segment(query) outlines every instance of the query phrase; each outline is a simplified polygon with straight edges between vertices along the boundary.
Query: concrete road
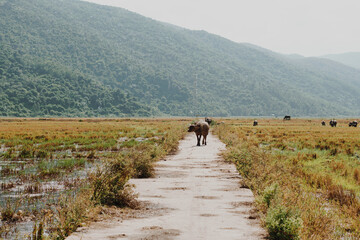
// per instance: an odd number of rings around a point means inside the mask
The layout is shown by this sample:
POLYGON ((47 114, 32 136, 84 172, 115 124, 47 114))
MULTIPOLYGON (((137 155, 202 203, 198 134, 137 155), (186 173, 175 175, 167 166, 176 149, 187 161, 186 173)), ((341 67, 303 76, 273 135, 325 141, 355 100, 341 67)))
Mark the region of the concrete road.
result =
POLYGON ((219 141, 217 137, 210 134, 208 138, 208 145, 197 147, 194 133, 188 135, 180 143, 178 152, 157 163, 155 178, 145 179, 132 179, 131 183, 136 184, 136 190, 139 194, 139 200, 148 203, 148 207, 155 213, 147 216, 119 221, 111 221, 106 224, 96 223, 73 234, 68 239, 180 239, 188 240, 195 239, 245 239, 265 239, 266 231, 260 227, 258 219, 251 212, 254 199, 252 192, 248 189, 242 188, 239 183, 240 177, 234 165, 225 163, 219 154, 226 147, 219 141))

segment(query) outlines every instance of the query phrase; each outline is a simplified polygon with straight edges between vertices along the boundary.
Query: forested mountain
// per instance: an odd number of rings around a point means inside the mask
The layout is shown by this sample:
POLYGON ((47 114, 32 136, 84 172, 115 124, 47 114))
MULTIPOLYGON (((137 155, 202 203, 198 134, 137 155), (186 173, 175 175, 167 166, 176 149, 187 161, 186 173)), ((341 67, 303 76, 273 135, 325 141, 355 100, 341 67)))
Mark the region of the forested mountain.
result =
POLYGON ((332 54, 321 56, 322 58, 326 58, 343 64, 359 69, 360 69, 360 52, 347 52, 349 53, 336 54, 332 54))
POLYGON ((360 91, 360 71, 327 60, 311 58, 290 58, 252 45, 235 43, 224 38, 201 31, 191 31, 168 24, 159 22, 119 8, 108 7, 75 0, 0 0, 0 43, 2 55, 0 57, 0 77, 1 97, 0 115, 39 116, 119 116, 132 115, 137 116, 164 115, 183 116, 196 114, 214 116, 282 115, 287 114, 303 116, 359 115, 360 91))
POLYGON ((0 45, 0 113, 4 116, 28 116, 32 117, 41 116, 76 116, 83 117, 106 116, 148 116, 152 115, 150 108, 139 103, 133 98, 119 89, 111 89, 73 70, 70 70, 65 67, 42 61, 39 58, 35 63, 24 60, 20 53, 10 51, 0 45))

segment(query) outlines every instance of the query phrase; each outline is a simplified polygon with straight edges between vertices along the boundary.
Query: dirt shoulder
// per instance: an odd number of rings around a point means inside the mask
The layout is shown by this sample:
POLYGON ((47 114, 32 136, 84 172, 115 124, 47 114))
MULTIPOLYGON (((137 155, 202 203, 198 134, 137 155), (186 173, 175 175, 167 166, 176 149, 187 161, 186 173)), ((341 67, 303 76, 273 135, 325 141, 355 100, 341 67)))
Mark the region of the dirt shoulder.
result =
POLYGON ((79 229, 67 239, 188 239, 265 239, 266 231, 260 227, 259 221, 252 212, 252 206, 254 199, 252 192, 239 184, 240 177, 233 165, 225 163, 218 153, 226 148, 216 137, 210 134, 208 138, 208 146, 196 147, 196 138, 193 134, 189 134, 180 143, 178 152, 157 163, 155 178, 145 179, 132 179, 131 183, 136 184, 136 190, 139 194, 139 200, 146 206, 145 210, 134 217, 125 219, 117 218, 110 221, 95 223, 88 227, 79 229))

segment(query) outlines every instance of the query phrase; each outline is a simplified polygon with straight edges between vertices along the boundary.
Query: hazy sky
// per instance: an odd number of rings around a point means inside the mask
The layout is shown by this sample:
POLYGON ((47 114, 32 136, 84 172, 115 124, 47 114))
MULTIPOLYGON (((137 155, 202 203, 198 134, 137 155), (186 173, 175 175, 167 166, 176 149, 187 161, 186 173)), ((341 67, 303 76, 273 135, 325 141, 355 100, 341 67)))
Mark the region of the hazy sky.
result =
POLYGON ((246 42, 261 46, 280 53, 296 53, 306 56, 314 56, 326 54, 354 51, 360 52, 360 0, 86 0, 96 3, 121 7, 148 17, 180 26, 190 29, 202 30, 222 36, 237 42, 246 42))

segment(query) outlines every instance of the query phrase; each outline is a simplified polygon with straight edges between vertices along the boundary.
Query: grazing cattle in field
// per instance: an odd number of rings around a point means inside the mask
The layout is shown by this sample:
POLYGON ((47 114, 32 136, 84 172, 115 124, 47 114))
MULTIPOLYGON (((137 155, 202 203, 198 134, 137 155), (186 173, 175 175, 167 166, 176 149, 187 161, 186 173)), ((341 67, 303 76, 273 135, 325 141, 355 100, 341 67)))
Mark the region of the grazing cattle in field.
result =
POLYGON ((210 126, 212 122, 212 119, 207 117, 205 119, 205 123, 206 121, 209 125, 210 126))
POLYGON ((322 126, 326 126, 326 124, 324 120, 321 122, 322 126))
POLYGON ((355 121, 349 122, 349 127, 357 127, 358 123, 356 120, 355 121))
POLYGON ((202 144, 205 145, 203 144, 207 145, 206 139, 209 131, 209 125, 208 123, 203 121, 200 121, 195 124, 190 125, 188 131, 189 132, 195 132, 197 139, 197 146, 201 146, 200 145, 201 136, 203 136, 203 139, 202 144))
POLYGON ((291 120, 291 116, 287 116, 289 115, 285 116, 284 116, 283 120, 291 120))
POLYGON ((338 122, 334 119, 333 119, 329 122, 331 127, 336 127, 337 123, 338 122))
POLYGON ((256 120, 254 120, 253 125, 253 126, 257 126, 258 125, 258 121, 256 120))

